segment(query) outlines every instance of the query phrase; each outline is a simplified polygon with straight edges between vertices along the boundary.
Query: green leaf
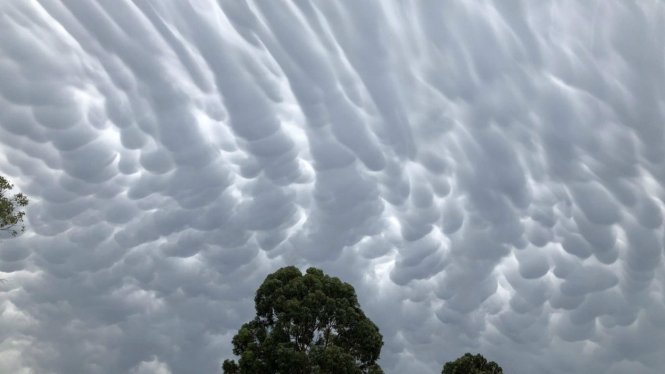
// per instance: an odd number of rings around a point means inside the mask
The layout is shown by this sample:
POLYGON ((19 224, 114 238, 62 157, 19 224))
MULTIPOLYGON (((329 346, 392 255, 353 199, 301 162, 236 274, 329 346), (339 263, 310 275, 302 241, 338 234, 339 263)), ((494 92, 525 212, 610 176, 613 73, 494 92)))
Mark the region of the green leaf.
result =
POLYGON ((18 193, 13 196, 9 194, 13 187, 4 177, 0 176, 0 233, 5 232, 12 236, 16 236, 25 231, 25 227, 22 223, 26 212, 19 210, 19 209, 28 205, 28 199, 23 193, 18 193))
POLYGON ((467 352, 465 355, 452 362, 445 363, 441 374, 503 374, 502 368, 493 361, 489 362, 481 354, 473 355, 467 352))
MULTIPOLYGON (((268 276, 256 292, 255 298, 256 318, 242 326, 232 341, 234 354, 240 357, 237 366, 241 374, 258 373, 274 374, 278 373, 375 374, 384 373, 376 363, 380 355, 383 339, 378 328, 361 310, 354 288, 349 284, 324 274, 320 269, 309 268, 304 275, 294 265, 277 270, 268 276)), ((230 373, 235 367, 229 362, 226 366, 230 373)))

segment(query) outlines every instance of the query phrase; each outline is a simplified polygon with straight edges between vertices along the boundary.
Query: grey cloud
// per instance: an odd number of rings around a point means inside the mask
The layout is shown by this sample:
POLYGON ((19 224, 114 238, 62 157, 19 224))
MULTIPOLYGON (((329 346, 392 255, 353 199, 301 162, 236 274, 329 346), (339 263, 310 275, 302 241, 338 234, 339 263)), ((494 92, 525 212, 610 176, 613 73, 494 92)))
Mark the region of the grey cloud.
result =
POLYGON ((662 2, 509 1, 428 3, 188 2, 111 2, 79 0, 66 2, 0 2, 0 151, 0 171, 32 199, 27 211, 29 232, 19 238, 0 241, 0 269, 9 280, 0 296, 0 371, 44 373, 160 373, 219 372, 220 363, 231 355, 230 338, 252 312, 252 293, 267 274, 284 265, 316 266, 355 285, 365 312, 378 324, 386 340, 381 362, 386 372, 440 372, 442 364, 468 351, 483 351, 508 371, 655 374, 663 365, 663 260, 664 155, 663 102, 662 2))

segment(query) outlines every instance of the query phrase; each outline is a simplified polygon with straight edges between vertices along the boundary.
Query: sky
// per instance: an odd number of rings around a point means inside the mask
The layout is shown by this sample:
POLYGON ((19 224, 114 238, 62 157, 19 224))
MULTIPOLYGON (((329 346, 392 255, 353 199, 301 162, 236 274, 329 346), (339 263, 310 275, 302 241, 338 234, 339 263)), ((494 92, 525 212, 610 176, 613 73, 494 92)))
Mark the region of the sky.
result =
POLYGON ((467 352, 480 353, 513 374, 658 374, 665 365, 665 266, 663 261, 665 188, 665 0, 260 1, 202 0, 0 0, 0 173, 30 198, 24 235, 0 241, 0 308, 0 374, 168 374, 221 373, 221 361, 232 357, 231 338, 254 314, 253 294, 267 275, 284 266, 316 267, 355 286, 362 309, 379 327, 385 341, 380 362, 386 373, 439 374, 443 365, 467 352))

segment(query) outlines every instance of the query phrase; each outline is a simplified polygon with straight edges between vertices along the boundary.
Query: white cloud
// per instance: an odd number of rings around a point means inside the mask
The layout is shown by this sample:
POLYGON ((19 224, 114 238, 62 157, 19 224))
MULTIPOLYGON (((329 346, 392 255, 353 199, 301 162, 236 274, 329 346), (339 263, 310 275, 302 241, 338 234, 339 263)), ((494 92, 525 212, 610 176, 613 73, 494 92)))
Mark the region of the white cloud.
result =
POLYGON ((115 2, 81 0, 64 2, 4 2, 0 8, 0 167, 0 171, 29 196, 28 234, 0 243, 0 268, 12 281, 3 297, 3 317, 20 318, 0 332, 3 369, 28 373, 219 372, 220 362, 231 355, 230 337, 252 312, 252 294, 267 274, 284 265, 316 266, 355 285, 365 311, 377 322, 386 340, 381 362, 387 374, 405 371, 440 372, 442 364, 468 351, 481 352, 509 371, 654 374, 663 366, 665 273, 662 259, 665 168, 663 145, 665 58, 662 46, 663 2, 485 1, 379 3, 237 2, 233 1, 115 2))

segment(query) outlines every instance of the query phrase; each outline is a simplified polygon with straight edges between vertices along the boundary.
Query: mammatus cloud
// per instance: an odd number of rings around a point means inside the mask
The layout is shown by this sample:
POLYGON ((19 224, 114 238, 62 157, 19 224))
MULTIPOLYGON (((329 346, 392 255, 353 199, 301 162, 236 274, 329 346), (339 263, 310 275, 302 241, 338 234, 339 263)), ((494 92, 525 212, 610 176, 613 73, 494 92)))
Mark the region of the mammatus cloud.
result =
POLYGON ((6 1, 0 3, 0 170, 30 198, 27 234, 0 244, 0 268, 11 281, 0 296, 0 373, 216 373, 231 353, 230 338, 253 311, 253 292, 267 274, 284 265, 316 266, 355 285, 365 312, 378 324, 386 340, 381 363, 387 373, 438 373, 445 362, 475 350, 514 373, 659 373, 665 365, 665 269, 662 261, 664 233, 665 131, 665 4, 661 1, 491 1, 419 2, 74 1, 6 1))

